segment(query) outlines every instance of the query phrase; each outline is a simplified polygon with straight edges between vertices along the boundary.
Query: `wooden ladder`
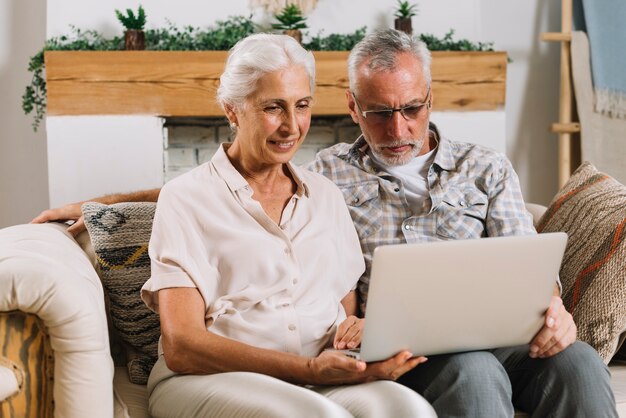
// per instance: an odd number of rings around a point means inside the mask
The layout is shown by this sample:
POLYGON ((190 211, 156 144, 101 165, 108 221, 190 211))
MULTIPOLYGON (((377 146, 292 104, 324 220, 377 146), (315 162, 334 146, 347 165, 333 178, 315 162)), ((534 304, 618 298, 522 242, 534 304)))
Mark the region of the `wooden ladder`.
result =
POLYGON ((569 178, 574 169, 580 164, 580 143, 578 133, 580 133, 580 123, 572 120, 575 100, 572 90, 571 59, 572 21, 573 17, 572 0, 562 0, 562 7, 561 32, 547 32, 541 34, 540 39, 544 41, 550 41, 561 42, 560 69, 560 87, 559 122, 551 124, 551 131, 559 135, 558 167, 559 187, 562 187, 569 178))

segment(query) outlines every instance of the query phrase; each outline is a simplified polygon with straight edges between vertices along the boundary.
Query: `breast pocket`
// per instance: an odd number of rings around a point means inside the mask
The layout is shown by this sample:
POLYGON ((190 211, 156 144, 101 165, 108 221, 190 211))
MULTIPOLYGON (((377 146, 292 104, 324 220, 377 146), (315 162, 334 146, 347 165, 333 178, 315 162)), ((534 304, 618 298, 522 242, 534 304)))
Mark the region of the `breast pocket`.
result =
POLYGON ((436 232, 438 237, 445 239, 465 239, 478 238, 484 236, 485 232, 485 226, 488 204, 487 196, 477 189, 473 188, 455 189, 448 190, 437 210, 437 221, 436 232))
POLYGON ((381 228, 381 222, 382 210, 380 205, 379 192, 379 186, 378 182, 366 182, 345 186, 340 187, 354 223, 358 234, 361 240, 369 236, 381 228))

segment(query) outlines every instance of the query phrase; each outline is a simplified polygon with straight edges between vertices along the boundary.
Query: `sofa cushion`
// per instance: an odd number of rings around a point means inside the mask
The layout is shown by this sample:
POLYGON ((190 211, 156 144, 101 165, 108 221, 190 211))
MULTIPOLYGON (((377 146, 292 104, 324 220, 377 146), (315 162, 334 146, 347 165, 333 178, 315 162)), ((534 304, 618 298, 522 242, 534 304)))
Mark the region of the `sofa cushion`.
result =
POLYGON ((573 316, 578 329, 578 338, 592 345, 607 364, 619 347, 620 337, 626 325, 626 187, 604 173, 598 172, 592 164, 584 163, 575 172, 555 197, 538 223, 537 232, 565 231, 569 237, 560 273, 560 277, 563 287, 562 298, 567 309, 573 316))
POLYGON ((145 384, 151 369, 157 357, 157 348, 160 331, 158 315, 147 308, 140 297, 140 289, 150 276, 150 260, 148 254, 148 247, 156 203, 123 203, 108 205, 91 202, 83 205, 82 210, 98 263, 100 276, 108 298, 111 322, 124 342, 129 345, 127 364, 130 381, 137 384, 145 384))

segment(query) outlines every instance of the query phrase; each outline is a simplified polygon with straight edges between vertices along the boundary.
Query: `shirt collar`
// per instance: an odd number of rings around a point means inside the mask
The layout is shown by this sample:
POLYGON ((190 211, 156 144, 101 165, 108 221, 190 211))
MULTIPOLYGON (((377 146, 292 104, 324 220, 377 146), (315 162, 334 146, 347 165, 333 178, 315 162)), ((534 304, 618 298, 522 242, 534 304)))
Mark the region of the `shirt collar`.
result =
MULTIPOLYGON (((232 192, 236 192, 242 189, 249 190, 249 184, 245 179, 236 169, 231 162, 226 153, 226 150, 230 147, 231 143, 223 143, 217 150, 211 160, 211 163, 219 175, 225 182, 231 191, 232 192)), ((297 187, 295 195, 299 197, 309 197, 309 188, 303 180, 299 170, 302 170, 290 162, 286 164, 296 183, 297 187)))

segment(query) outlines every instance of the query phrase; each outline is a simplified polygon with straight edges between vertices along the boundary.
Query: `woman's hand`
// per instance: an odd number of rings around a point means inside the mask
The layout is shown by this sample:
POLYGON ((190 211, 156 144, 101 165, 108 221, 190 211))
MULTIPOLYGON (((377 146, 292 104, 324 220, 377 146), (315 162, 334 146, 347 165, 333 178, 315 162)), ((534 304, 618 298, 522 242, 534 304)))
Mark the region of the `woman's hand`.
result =
POLYGON ((314 384, 327 385, 352 384, 378 380, 396 380, 405 373, 427 360, 425 357, 415 357, 407 351, 401 352, 387 360, 368 364, 362 361, 356 360, 335 351, 324 351, 317 357, 309 360, 309 367, 312 373, 314 384))
POLYGON ((336 349, 352 349, 357 347, 361 344, 362 332, 364 325, 364 319, 351 315, 340 324, 335 335, 333 346, 336 349))

